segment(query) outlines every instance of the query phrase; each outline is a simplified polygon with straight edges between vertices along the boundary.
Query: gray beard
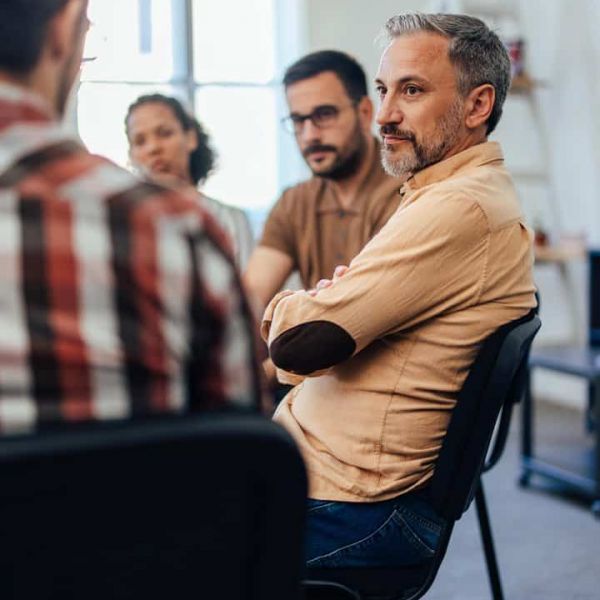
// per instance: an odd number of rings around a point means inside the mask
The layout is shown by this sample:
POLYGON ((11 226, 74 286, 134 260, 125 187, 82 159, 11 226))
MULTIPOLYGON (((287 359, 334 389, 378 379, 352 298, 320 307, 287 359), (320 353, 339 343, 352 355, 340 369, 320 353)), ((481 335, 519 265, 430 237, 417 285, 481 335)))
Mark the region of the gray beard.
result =
POLYGON ((452 136, 431 147, 427 148, 412 141, 413 153, 407 153, 397 158, 393 157, 386 149, 385 144, 381 146, 381 153, 382 165, 385 171, 390 175, 396 177, 404 177, 409 174, 413 174, 420 171, 433 164, 440 162, 448 150, 455 142, 456 136, 452 136))
POLYGON ((396 158, 386 149, 386 145, 382 143, 381 152, 382 167, 390 175, 396 177, 404 177, 409 174, 414 174, 442 160, 448 151, 457 141, 460 124, 462 103, 457 102, 452 106, 447 114, 438 122, 439 137, 428 144, 420 144, 417 140, 411 141, 412 152, 408 152, 396 158))

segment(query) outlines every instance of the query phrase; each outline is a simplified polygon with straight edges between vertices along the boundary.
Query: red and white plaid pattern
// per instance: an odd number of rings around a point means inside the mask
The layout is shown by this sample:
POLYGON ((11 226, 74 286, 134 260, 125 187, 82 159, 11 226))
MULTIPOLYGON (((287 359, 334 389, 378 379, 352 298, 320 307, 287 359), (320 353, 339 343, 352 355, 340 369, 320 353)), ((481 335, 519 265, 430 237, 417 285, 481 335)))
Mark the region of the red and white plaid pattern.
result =
POLYGON ((0 431, 22 431, 56 422, 120 418, 158 413, 237 406, 258 407, 259 397, 253 325, 224 234, 209 215, 190 197, 141 181, 104 159, 90 154, 46 114, 40 101, 15 87, 0 85, 0 431))

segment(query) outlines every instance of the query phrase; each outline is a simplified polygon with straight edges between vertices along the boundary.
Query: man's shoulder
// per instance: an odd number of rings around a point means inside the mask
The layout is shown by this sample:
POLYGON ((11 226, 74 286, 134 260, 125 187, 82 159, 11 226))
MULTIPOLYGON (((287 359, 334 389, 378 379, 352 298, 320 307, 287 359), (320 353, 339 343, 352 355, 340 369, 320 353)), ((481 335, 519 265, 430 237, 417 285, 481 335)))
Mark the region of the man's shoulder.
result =
POLYGON ((67 158, 65 164, 56 164, 56 170, 65 172, 65 177, 56 179, 55 184, 60 196, 70 200, 77 205, 80 212, 86 212, 86 208, 105 207, 115 220, 115 224, 122 218, 122 225, 130 222, 128 217, 137 219, 141 222, 150 220, 163 222, 174 221, 190 224, 204 222, 207 213, 193 197, 153 182, 142 180, 106 158, 92 154, 83 148, 74 152, 67 158))
POLYGON ((321 178, 313 177, 285 189, 273 206, 267 218, 259 245, 271 246, 286 252, 290 255, 294 252, 293 248, 308 224, 316 213, 317 201, 325 184, 321 178))
POLYGON ((436 186, 436 192, 454 205, 469 206, 479 211, 484 215, 490 229, 496 229, 523 218, 522 212, 516 189, 509 173, 504 167, 488 165, 480 165, 455 176, 442 181, 436 186))
POLYGON ((285 209, 290 212, 301 212, 305 210, 311 209, 314 205, 319 194, 325 184, 323 179, 318 177, 311 177, 311 178, 285 188, 276 203, 281 209, 285 209))

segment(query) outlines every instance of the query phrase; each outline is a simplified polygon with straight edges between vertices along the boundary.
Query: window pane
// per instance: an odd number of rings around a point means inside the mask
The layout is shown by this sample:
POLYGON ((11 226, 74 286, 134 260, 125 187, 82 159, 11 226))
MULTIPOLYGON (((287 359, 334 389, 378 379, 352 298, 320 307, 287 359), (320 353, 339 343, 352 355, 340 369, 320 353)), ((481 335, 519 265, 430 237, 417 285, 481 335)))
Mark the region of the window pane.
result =
POLYGON ((155 92, 173 94, 174 90, 169 86, 148 86, 121 84, 82 83, 78 96, 78 117, 79 133, 82 139, 91 152, 105 156, 124 167, 128 166, 128 147, 124 127, 124 119, 128 107, 139 95, 155 92))
POLYGON ((269 207, 273 202, 278 190, 277 155, 277 118, 275 92, 269 88, 244 88, 210 87, 198 91, 196 99, 196 113, 200 121, 206 126, 218 155, 216 174, 209 178, 203 191, 217 199, 243 208, 258 209, 269 207))
POLYGON ((242 82, 265 83, 270 82, 275 76, 274 50, 275 46, 275 27, 274 0, 220 0, 216 2, 204 0, 193 0, 194 61, 196 80, 200 82, 242 82))
POLYGON ((82 80, 127 81, 169 81, 176 75, 173 44, 173 3, 169 0, 90 0, 88 14, 92 23, 86 43, 85 56, 97 57, 93 62, 86 64, 82 74, 82 80))

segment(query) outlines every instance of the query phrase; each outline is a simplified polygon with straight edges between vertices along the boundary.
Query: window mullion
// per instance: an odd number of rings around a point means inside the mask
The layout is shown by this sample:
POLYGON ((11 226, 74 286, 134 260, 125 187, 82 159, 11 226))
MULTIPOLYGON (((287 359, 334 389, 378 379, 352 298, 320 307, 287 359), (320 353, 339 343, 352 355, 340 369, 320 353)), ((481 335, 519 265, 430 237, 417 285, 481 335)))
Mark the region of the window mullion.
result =
POLYGON ((174 66, 174 72, 176 76, 170 83, 181 87, 185 99, 189 107, 193 107, 194 97, 194 68, 193 45, 192 0, 171 0, 173 17, 172 21, 173 25, 173 33, 172 37, 173 49, 173 55, 176 62, 174 66))
POLYGON ((186 96, 190 107, 194 107, 195 92, 196 86, 195 82, 194 67, 193 27, 193 4, 192 0, 183 0, 185 5, 184 9, 185 19, 185 37, 186 69, 185 73, 186 87, 186 96))

